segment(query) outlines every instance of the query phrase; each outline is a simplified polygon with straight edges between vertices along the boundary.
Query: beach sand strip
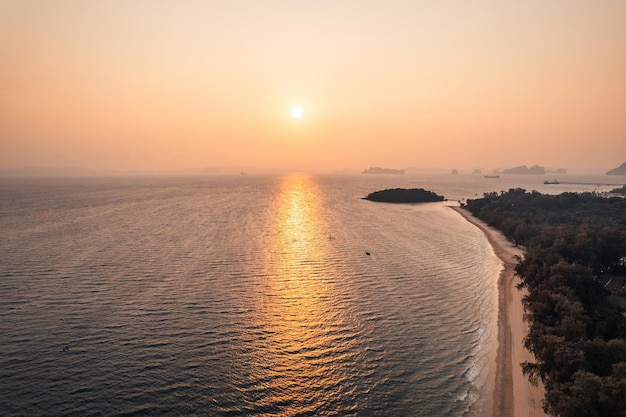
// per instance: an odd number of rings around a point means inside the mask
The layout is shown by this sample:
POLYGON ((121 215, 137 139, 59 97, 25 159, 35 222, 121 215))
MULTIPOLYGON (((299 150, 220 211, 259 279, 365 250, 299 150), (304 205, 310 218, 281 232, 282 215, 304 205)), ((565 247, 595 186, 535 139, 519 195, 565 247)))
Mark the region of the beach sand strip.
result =
POLYGON ((547 417, 542 408, 541 403, 544 396, 544 390, 541 382, 535 387, 522 372, 521 363, 528 361, 534 361, 534 357, 523 345, 523 340, 528 331, 528 326, 524 319, 522 300, 526 290, 518 290, 516 286, 520 281, 515 274, 516 256, 522 257, 524 253, 522 249, 514 245, 505 238, 503 234, 488 225, 461 207, 451 207, 484 233, 498 258, 502 261, 503 267, 498 282, 498 346, 496 354, 496 364, 495 385, 493 389, 492 411, 491 416, 496 417, 547 417))

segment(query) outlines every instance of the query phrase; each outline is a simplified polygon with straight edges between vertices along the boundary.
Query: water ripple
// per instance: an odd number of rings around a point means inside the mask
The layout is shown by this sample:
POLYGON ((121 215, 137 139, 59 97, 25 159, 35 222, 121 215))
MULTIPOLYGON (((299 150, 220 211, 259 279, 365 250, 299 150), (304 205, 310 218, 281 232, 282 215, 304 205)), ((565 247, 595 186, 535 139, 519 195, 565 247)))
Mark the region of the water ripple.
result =
POLYGON ((481 234, 443 206, 394 206, 373 204, 359 199, 363 179, 341 182, 306 177, 96 180, 69 187, 62 182, 4 190, 21 197, 2 200, 0 223, 4 236, 0 243, 0 390, 7 394, 0 399, 3 415, 291 415, 340 416, 412 415, 466 415, 480 399, 480 388, 489 371, 486 358, 493 332, 490 323, 498 265, 481 234))

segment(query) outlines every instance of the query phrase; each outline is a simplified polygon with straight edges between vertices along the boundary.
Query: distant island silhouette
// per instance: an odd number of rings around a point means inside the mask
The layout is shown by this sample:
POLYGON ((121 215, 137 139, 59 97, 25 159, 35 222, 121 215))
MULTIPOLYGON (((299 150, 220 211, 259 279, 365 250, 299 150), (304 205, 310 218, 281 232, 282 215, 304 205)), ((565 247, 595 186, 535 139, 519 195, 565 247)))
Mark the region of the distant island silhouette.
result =
POLYGON ((546 173, 549 174, 556 174, 565 175, 567 174, 567 170, 564 168, 558 168, 554 170, 546 170, 546 173))
POLYGON ((626 161, 619 166, 619 167, 609 170, 606 174, 607 175, 626 175, 626 161))
POLYGON ((361 173, 364 174, 405 174, 405 170, 403 169, 393 169, 378 167, 371 167, 367 169, 366 169, 361 173))
POLYGON ((504 174, 524 174, 545 175, 545 168, 541 166, 535 165, 530 168, 525 165, 502 170, 504 174))
POLYGON ((363 199, 376 202, 399 203, 411 203, 434 202, 445 201, 444 197, 436 194, 434 192, 422 189, 410 189, 397 188, 393 189, 388 189, 380 191, 376 191, 363 198, 363 199))

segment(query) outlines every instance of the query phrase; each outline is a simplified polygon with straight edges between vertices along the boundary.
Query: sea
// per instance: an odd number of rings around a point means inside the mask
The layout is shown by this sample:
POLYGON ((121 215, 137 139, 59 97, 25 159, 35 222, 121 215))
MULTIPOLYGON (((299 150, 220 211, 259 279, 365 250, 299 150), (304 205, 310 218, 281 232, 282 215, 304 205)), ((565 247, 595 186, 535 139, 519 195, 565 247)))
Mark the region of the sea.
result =
POLYGON ((588 184, 543 184, 547 177, 522 175, 488 179, 481 175, 420 174, 408 175, 316 175, 296 173, 276 175, 101 177, 85 178, 0 178, 0 415, 10 416, 483 416, 492 390, 497 332, 497 280, 502 266, 483 234, 449 207, 488 192, 520 188, 550 193, 569 191, 609 191, 607 177, 568 177, 568 181, 588 184), (448 202, 400 205, 370 202, 361 198, 373 191, 396 187, 428 189, 446 197, 448 202))

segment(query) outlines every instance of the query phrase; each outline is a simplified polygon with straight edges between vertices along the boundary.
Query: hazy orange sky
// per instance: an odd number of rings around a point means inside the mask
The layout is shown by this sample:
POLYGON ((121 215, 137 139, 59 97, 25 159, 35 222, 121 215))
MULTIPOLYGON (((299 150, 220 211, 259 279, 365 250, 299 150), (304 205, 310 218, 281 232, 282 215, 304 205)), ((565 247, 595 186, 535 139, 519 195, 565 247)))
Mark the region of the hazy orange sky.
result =
POLYGON ((488 168, 538 164, 550 167, 610 169, 626 161, 626 0, 530 0, 515 2, 492 0, 338 1, 74 0, 0 0, 0 170, 25 166, 80 166, 97 170, 168 170, 240 165, 293 169, 362 169, 373 165, 397 168, 488 168), (298 104, 304 108, 304 117, 294 120, 289 109, 298 104))

